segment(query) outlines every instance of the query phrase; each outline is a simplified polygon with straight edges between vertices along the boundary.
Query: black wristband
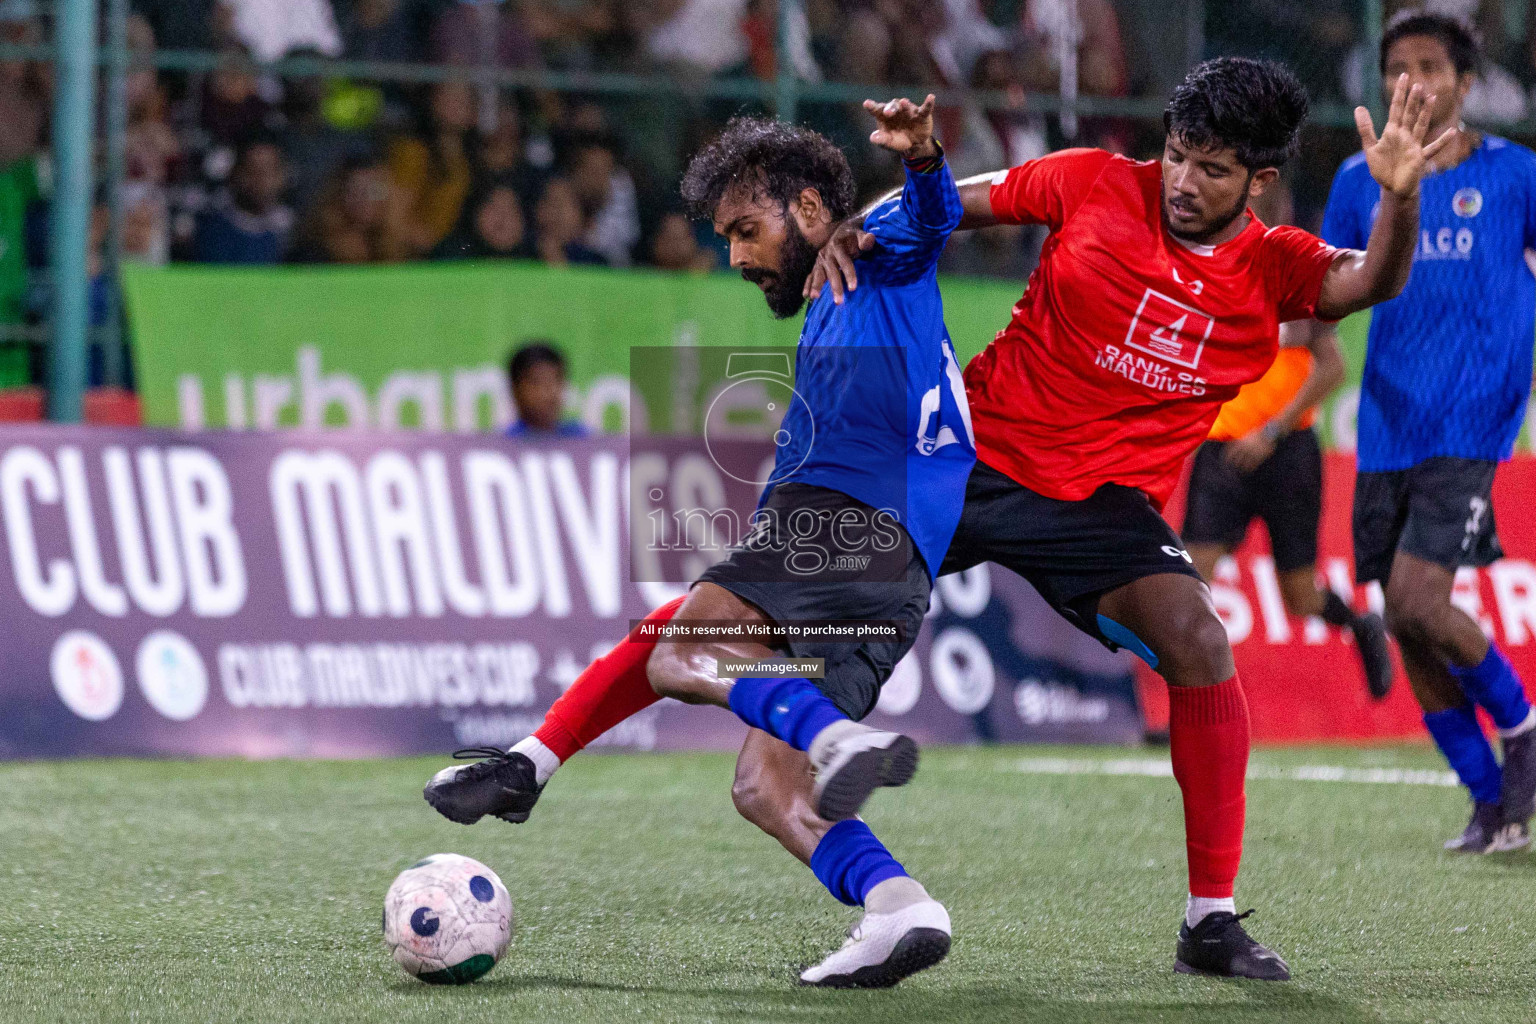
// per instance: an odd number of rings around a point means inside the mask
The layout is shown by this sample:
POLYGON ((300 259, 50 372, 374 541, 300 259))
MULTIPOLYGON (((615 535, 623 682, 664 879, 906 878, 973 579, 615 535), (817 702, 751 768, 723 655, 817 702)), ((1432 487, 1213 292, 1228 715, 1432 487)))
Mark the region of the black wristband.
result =
POLYGON ((932 142, 936 151, 933 155, 917 159, 903 158, 904 166, 914 173, 925 174, 934 172, 941 166, 945 158, 942 146, 936 139, 932 142))

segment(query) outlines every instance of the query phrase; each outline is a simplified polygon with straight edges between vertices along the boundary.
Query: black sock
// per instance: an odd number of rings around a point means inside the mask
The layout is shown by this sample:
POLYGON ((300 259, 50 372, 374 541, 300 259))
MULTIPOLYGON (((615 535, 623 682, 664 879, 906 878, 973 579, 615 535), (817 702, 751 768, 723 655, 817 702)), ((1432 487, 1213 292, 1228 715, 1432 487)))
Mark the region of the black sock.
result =
POLYGON ((1353 625, 1357 617, 1355 613, 1336 592, 1329 589, 1325 591, 1324 607, 1320 616, 1328 623, 1337 627, 1349 627, 1353 625))

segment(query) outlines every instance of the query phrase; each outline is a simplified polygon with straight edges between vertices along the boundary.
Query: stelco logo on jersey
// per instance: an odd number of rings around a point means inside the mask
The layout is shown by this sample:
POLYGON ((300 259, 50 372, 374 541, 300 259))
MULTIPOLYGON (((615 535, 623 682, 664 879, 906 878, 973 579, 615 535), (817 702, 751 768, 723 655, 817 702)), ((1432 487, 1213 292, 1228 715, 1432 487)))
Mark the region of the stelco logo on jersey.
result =
MULTIPOLYGON (((1448 226, 1436 228, 1425 227, 1421 228, 1419 244, 1414 259, 1431 261, 1452 260, 1469 260, 1475 244, 1475 234, 1470 226, 1448 226)), ((1456 218, 1464 220, 1476 218, 1483 208, 1484 202, 1482 193, 1476 187, 1466 187, 1455 192, 1451 200, 1451 209, 1456 218)))
POLYGON ((1214 326, 1214 321, 1209 315, 1149 287, 1145 292, 1128 329, 1123 348, 1106 345, 1095 360, 1097 365, 1152 389, 1200 396, 1205 393, 1205 379, 1188 372, 1198 369, 1205 345, 1214 326), (1178 370, 1155 360, 1162 360, 1187 369, 1178 370))

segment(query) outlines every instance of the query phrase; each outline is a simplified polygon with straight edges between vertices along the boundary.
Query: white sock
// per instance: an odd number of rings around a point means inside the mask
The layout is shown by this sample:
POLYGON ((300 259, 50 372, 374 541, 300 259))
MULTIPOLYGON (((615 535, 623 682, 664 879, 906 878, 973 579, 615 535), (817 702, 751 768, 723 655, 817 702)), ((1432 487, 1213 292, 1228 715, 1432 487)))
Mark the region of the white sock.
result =
POLYGON ((1536 728, 1536 707, 1533 707, 1524 721, 1515 727, 1507 730, 1498 730, 1498 734, 1501 738, 1508 739, 1520 736, 1536 728))
POLYGON ((529 736, 511 747, 511 751, 521 753, 528 757, 535 765, 537 785, 543 786, 562 764, 558 756, 534 736, 529 736))
POLYGON ((1190 928, 1194 927, 1209 914, 1222 911, 1236 914, 1234 898, 1206 898, 1189 895, 1187 900, 1186 915, 1186 922, 1190 928))
POLYGON ((930 899, 929 895, 921 884, 908 876, 904 875, 886 879, 875 886, 866 894, 864 906, 867 913, 887 914, 895 912, 913 904, 930 899))

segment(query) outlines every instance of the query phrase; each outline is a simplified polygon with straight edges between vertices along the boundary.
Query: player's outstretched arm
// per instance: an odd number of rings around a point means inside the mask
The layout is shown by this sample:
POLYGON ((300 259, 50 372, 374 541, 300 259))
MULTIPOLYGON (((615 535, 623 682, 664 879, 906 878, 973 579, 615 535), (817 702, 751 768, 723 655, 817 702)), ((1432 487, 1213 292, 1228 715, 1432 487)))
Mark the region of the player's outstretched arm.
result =
POLYGON ((1407 283, 1418 239, 1419 221, 1419 186, 1434 157, 1455 137, 1451 128, 1430 143, 1425 142, 1434 96, 1425 96, 1420 85, 1409 87, 1406 73, 1396 83, 1386 125, 1378 137, 1368 110, 1357 106, 1355 116, 1368 167, 1381 189, 1380 209, 1364 252, 1351 252, 1337 259, 1324 278, 1316 309, 1318 317, 1332 320, 1396 297, 1407 283))

